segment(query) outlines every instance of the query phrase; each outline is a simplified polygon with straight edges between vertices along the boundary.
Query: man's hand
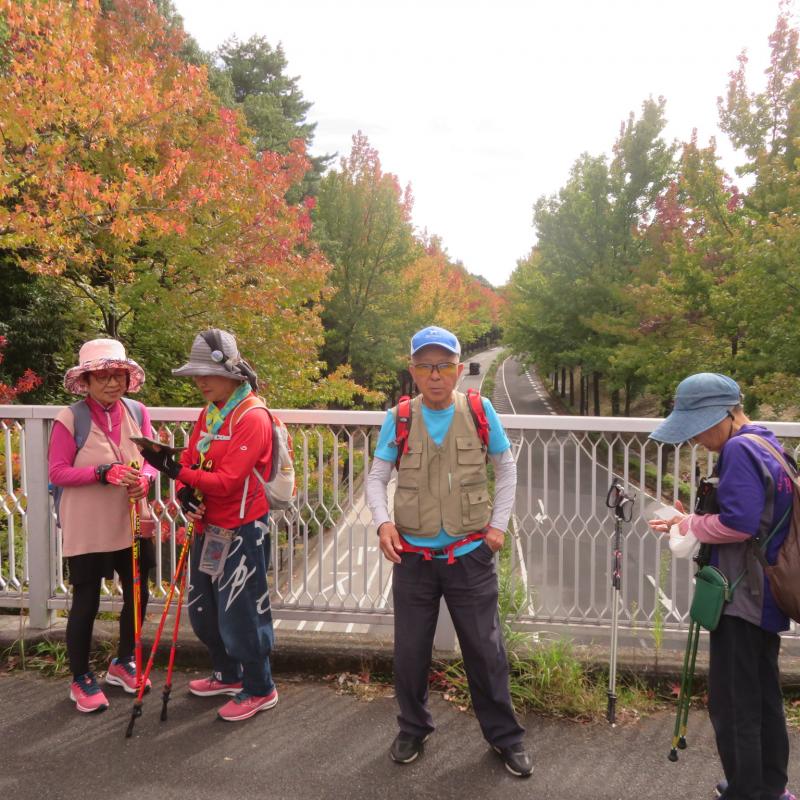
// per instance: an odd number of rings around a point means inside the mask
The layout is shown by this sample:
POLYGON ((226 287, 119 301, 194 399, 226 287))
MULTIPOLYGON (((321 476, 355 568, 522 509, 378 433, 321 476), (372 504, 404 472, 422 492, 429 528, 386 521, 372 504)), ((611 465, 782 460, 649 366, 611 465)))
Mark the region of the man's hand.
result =
POLYGON ((386 558, 393 563, 401 563, 401 554, 404 550, 400 535, 395 526, 392 522, 388 521, 381 524, 379 531, 379 536, 380 548, 386 558))
POLYGON ((503 547, 505 535, 504 531, 491 527, 490 526, 487 530, 485 539, 487 544, 493 552, 497 552, 503 547))

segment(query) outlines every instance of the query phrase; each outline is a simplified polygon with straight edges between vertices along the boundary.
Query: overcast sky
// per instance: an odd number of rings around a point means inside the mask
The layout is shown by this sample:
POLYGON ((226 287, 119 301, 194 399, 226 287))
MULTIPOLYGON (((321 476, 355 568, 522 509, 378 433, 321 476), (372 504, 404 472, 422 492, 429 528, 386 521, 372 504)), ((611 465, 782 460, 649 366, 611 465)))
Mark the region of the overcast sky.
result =
POLYGON ((696 126, 702 144, 715 134, 727 168, 732 169, 737 160, 717 128, 716 98, 725 92, 728 77, 742 48, 748 51, 750 88, 761 90, 768 59, 768 39, 779 13, 776 0, 405 0, 174 0, 188 31, 208 51, 235 33, 242 41, 257 33, 284 47, 291 75, 296 75, 305 98, 314 104, 307 118, 317 124, 313 153, 348 153, 353 133, 361 129, 380 153, 383 168, 414 188, 414 224, 440 236, 450 255, 499 286, 533 245, 532 205, 539 196, 559 191, 579 153, 609 153, 622 121, 649 96, 667 98, 668 137, 686 141, 696 126))

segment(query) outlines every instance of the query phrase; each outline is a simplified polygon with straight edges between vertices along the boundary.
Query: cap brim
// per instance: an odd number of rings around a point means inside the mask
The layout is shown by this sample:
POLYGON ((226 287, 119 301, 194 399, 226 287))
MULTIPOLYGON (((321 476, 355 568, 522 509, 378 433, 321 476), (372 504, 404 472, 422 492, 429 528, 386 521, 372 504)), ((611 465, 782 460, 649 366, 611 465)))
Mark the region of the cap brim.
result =
POLYGON ((723 420, 728 415, 728 407, 714 407, 692 410, 674 410, 647 438, 670 444, 677 444, 685 442, 706 431, 723 420))
POLYGON ((448 351, 456 355, 460 356, 460 350, 455 349, 447 344, 436 342, 428 342, 424 344, 411 351, 412 356, 421 350, 427 347, 439 347, 448 351))

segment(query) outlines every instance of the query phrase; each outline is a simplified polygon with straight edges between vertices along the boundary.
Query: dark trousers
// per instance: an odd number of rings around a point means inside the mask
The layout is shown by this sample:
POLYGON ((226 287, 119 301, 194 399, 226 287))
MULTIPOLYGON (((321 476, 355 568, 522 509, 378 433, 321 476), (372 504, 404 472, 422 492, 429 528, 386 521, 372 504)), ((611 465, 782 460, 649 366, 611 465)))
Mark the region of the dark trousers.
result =
POLYGON ((504 747, 521 741, 525 730, 517 723, 510 698, 507 656, 502 639, 498 609, 498 588, 493 553, 485 542, 477 548, 448 565, 446 559, 425 560, 421 554, 405 553, 393 569, 394 633, 394 664, 396 696, 400 710, 398 721, 401 730, 421 738, 435 729, 428 707, 428 681, 433 642, 440 605, 440 597, 444 597, 453 620, 463 656, 473 706, 485 739, 492 745, 504 747))
POLYGON ((789 743, 779 678, 778 657, 781 637, 737 617, 723 615, 717 629, 710 634, 709 713, 716 737, 717 748, 729 786, 724 796, 728 800, 777 800, 786 789, 789 748, 789 743))
MULTIPOLYGON (((118 573, 123 593, 123 602, 119 622, 119 641, 117 658, 125 663, 134 659, 133 580, 132 547, 110 553, 92 553, 68 558, 72 596, 66 631, 66 642, 71 671, 76 678, 89 671, 89 663, 93 626, 99 607, 102 577, 111 578, 114 572, 118 573)), ((154 562, 153 544, 151 540, 144 540, 141 544, 139 565, 141 592, 141 619, 145 615, 149 597, 148 582, 150 565, 154 562)))
POLYGON ((242 682, 244 691, 253 696, 267 696, 274 688, 269 659, 273 646, 274 636, 267 578, 270 555, 270 539, 266 516, 260 520, 248 523, 237 528, 220 577, 214 578, 198 570, 203 543, 202 535, 195 538, 191 546, 191 583, 188 602, 191 624, 196 635, 208 648, 214 671, 224 683, 242 682))

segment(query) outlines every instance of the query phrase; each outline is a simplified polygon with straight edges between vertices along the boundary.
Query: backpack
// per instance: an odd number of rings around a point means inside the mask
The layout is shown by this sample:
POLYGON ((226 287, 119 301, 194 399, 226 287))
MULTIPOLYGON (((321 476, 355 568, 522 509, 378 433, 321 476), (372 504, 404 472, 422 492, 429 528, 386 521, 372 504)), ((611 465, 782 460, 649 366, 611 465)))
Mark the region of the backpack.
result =
MULTIPOLYGON (((86 443, 91 427, 91 412, 85 400, 81 399, 70 405, 69 408, 73 416, 73 435, 76 447, 76 454, 86 443)), ((122 396, 121 400, 125 407, 136 422, 140 429, 143 422, 143 404, 122 396)), ((57 523, 60 527, 59 509, 64 487, 49 484, 49 490, 53 500, 57 523)))
MULTIPOLYGON (((270 421, 272 430, 272 447, 271 460, 267 474, 263 475, 253 468, 252 472, 262 485, 271 509, 286 509, 291 506, 296 494, 296 488, 292 441, 286 425, 267 406, 261 397, 255 396, 255 400, 236 418, 236 422, 255 408, 264 408, 270 421)), ((249 474, 244 486, 240 516, 244 516, 244 508, 249 486, 249 474)))
POLYGON ((270 509, 285 509, 291 506, 296 493, 295 471, 293 457, 293 450, 291 437, 284 423, 271 411, 265 407, 272 425, 272 456, 269 472, 266 479, 254 469, 254 473, 262 485, 269 501, 270 509))
POLYGON ((800 474, 774 446, 760 436, 749 434, 744 435, 756 442, 770 453, 779 463, 792 482, 793 493, 789 531, 777 554, 776 564, 772 565, 767 563, 765 553, 768 542, 777 529, 755 550, 767 576, 772 594, 779 609, 796 622, 800 623, 800 474))
MULTIPOLYGON (((407 452, 408 438, 411 425, 411 399, 408 395, 404 395, 399 398, 397 406, 395 447, 397 447, 397 456, 395 465, 398 470, 402 455, 407 452)), ((466 393, 468 407, 471 415, 487 461, 490 428, 479 392, 474 389, 468 389, 466 393)))

